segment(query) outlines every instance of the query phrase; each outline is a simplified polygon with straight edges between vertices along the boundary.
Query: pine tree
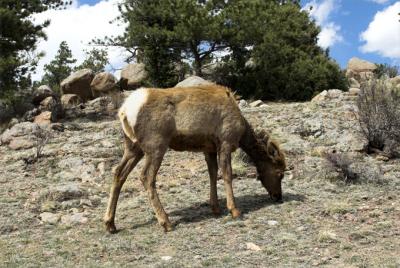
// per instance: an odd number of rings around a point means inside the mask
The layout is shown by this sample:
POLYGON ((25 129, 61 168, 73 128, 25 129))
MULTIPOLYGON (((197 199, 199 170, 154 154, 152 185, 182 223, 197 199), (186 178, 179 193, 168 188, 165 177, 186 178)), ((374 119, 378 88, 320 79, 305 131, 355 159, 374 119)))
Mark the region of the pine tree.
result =
POLYGON ((84 61, 79 66, 75 67, 75 70, 85 69, 86 68, 90 69, 96 73, 102 72, 104 71, 107 64, 109 63, 108 58, 108 54, 106 50, 102 49, 93 48, 93 49, 89 51, 85 50, 86 57, 84 61))
POLYGON ((55 57, 49 64, 44 65, 45 73, 42 80, 42 84, 46 84, 56 91, 60 91, 60 85, 61 81, 69 76, 73 70, 72 64, 74 64, 77 60, 72 57, 72 53, 68 46, 67 41, 61 41, 59 48, 55 57))
POLYGON ((41 54, 35 55, 34 54, 38 40, 47 38, 42 30, 49 25, 50 21, 46 21, 41 24, 32 23, 31 14, 39 13, 51 8, 56 8, 61 7, 66 3, 62 0, 2 0, 0 3, 0 68, 0 98, 11 97, 16 90, 26 88, 31 84, 29 73, 33 71, 41 54))

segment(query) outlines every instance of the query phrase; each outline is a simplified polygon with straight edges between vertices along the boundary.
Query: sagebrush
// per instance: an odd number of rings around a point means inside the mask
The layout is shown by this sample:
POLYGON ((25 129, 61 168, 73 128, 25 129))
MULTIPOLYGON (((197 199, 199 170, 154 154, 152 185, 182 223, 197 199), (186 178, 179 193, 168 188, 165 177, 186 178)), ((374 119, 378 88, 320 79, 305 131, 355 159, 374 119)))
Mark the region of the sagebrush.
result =
POLYGON ((361 90, 357 101, 358 113, 358 117, 362 133, 367 139, 369 144, 368 149, 369 152, 381 151, 384 152, 391 157, 398 155, 398 147, 400 143, 400 93, 386 80, 371 80, 361 86, 361 90))

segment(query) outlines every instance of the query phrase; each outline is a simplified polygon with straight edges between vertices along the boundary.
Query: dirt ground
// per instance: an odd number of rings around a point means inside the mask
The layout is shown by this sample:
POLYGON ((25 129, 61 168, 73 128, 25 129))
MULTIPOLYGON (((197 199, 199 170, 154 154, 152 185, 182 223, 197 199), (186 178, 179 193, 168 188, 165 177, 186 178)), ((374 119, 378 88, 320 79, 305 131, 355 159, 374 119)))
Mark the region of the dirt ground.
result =
POLYGON ((400 267, 400 162, 367 155, 350 147, 356 143, 345 139, 356 125, 345 116, 345 105, 329 104, 324 107, 306 104, 268 104, 265 108, 249 109, 244 112, 251 122, 270 130, 287 152, 289 168, 283 182, 284 200, 282 204, 273 203, 255 176, 255 168, 238 161, 234 164, 234 191, 238 207, 244 216, 234 221, 226 210, 223 182, 218 180, 219 205, 224 208, 222 216, 214 217, 208 204, 209 192, 208 174, 203 155, 198 153, 168 151, 159 173, 157 186, 161 201, 175 226, 175 230, 166 234, 158 224, 138 177, 142 162, 132 172, 121 193, 116 219, 118 234, 106 234, 102 221, 112 177, 112 169, 118 162, 122 151, 119 124, 112 116, 95 121, 86 119, 64 122, 65 131, 55 133, 44 149, 44 155, 36 163, 26 164, 26 158, 35 153, 35 148, 16 151, 0 145, 0 266, 5 267, 187 267, 294 267, 324 266, 334 267, 400 267), (329 170, 319 152, 324 148, 342 148, 353 155, 363 170, 378 164, 381 175, 381 179, 365 178, 357 183, 347 184, 334 179, 336 170, 329 170), (314 122, 323 122, 322 137, 313 130, 314 122), (329 129, 340 129, 338 137, 333 137, 329 129))

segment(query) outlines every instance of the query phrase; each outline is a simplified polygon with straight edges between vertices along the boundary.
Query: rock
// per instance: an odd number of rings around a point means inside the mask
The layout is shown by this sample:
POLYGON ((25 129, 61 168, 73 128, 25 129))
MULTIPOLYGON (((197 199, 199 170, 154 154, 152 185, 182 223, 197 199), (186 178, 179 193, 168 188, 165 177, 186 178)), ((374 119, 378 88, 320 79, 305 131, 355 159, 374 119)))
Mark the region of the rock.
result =
POLYGON ((117 88, 117 79, 110 73, 106 72, 102 72, 97 74, 96 74, 90 85, 91 87, 92 93, 95 98, 114 90, 117 88))
POLYGON ((48 193, 45 194, 51 198, 51 199, 59 202, 74 199, 80 198, 84 196, 84 192, 80 189, 79 185, 75 183, 68 183, 70 184, 61 185, 53 187, 50 188, 48 193))
POLYGON ((351 88, 360 88, 360 83, 354 78, 353 77, 349 78, 350 89, 351 88))
POLYGON ((55 98, 51 96, 44 99, 40 102, 40 106, 39 107, 41 111, 52 111, 57 104, 57 102, 55 98))
POLYGON ((268 225, 273 226, 278 225, 278 221, 272 220, 268 220, 267 223, 268 225))
POLYGON ((74 94, 64 94, 66 95, 62 95, 61 100, 61 104, 64 109, 68 109, 78 105, 83 102, 82 100, 78 95, 74 94))
POLYGON ((124 90, 132 90, 136 89, 141 86, 143 81, 147 78, 147 73, 145 69, 145 65, 141 63, 132 63, 134 64, 129 64, 124 67, 121 72, 121 79, 120 77, 121 88, 124 90))
POLYGON ((12 139, 9 144, 9 148, 14 150, 27 149, 31 148, 35 146, 35 143, 31 140, 26 138, 18 137, 13 139, 12 139))
POLYGON ((249 243, 246 243, 246 247, 248 250, 255 251, 261 251, 261 248, 255 244, 251 242, 247 242, 249 243))
POLYGON ((350 88, 348 92, 349 92, 349 94, 354 96, 358 96, 361 90, 359 89, 361 88, 350 88))
POLYGON ((96 174, 96 169, 94 165, 90 163, 85 163, 82 158, 76 157, 72 157, 74 158, 67 158, 63 160, 62 160, 58 163, 58 167, 62 170, 58 175, 60 177, 66 178, 70 178, 72 180, 77 178, 82 180, 82 182, 91 182, 96 179, 95 172, 96 174))
POLYGON ((61 217, 61 224, 68 226, 70 226, 80 224, 84 224, 88 222, 88 218, 87 217, 86 218, 84 213, 75 213, 71 215, 65 215, 61 217))
POLYGON ((343 96, 343 92, 341 90, 335 89, 331 89, 329 90, 325 90, 320 93, 311 100, 311 102, 321 102, 334 99, 339 99, 343 96))
POLYGON ((62 81, 60 85, 61 87, 62 94, 75 94, 79 96, 83 101, 86 101, 92 99, 93 97, 90 85, 94 77, 94 74, 92 70, 88 69, 83 69, 73 73, 68 77, 62 81))
POLYGON ((253 108, 261 106, 263 103, 263 101, 259 100, 257 100, 252 102, 248 105, 253 108))
POLYGON ((40 112, 41 112, 39 108, 35 108, 31 110, 26 112, 23 117, 23 121, 26 121, 33 122, 34 119, 36 115, 40 114, 40 112))
POLYGON ((45 223, 48 223, 53 225, 57 224, 61 217, 59 214, 52 213, 48 212, 44 212, 40 214, 41 221, 45 223))
POLYGON ((10 128, 19 123, 19 120, 16 118, 12 118, 8 124, 8 128, 10 128))
POLYGON ((172 256, 163 256, 160 258, 164 261, 170 261, 172 258, 172 256))
POLYGON ((90 113, 99 114, 104 113, 112 110, 113 104, 112 105, 112 100, 111 98, 107 96, 102 96, 104 97, 99 97, 86 103, 85 111, 83 111, 87 114, 92 114, 90 113))
MULTIPOLYGON (((361 84, 373 78, 374 78, 374 71, 377 67, 375 64, 355 57, 349 60, 346 72, 346 76, 349 80, 352 78, 356 80, 359 84, 361 84)), ((353 83, 350 87, 357 87, 357 83, 353 83)))
POLYGON ((354 57, 350 59, 347 66, 347 70, 351 70, 359 73, 362 72, 372 72, 378 67, 373 63, 369 62, 365 60, 360 59, 356 57, 354 57))
POLYGON ((215 84, 202 78, 197 76, 191 76, 189 77, 175 85, 175 87, 189 87, 203 85, 210 85, 215 84))
POLYGON ((239 104, 238 104, 240 109, 248 108, 249 106, 249 105, 246 100, 241 99, 239 102, 239 104))
POLYGON ((35 123, 29 122, 24 122, 14 125, 11 129, 7 129, 1 136, 0 139, 3 144, 7 144, 11 142, 14 138, 19 137, 26 136, 31 134, 38 130, 39 126, 35 123))
POLYGON ((34 117, 34 123, 41 125, 49 125, 51 122, 52 116, 52 112, 48 111, 45 111, 40 114, 34 117))
POLYGON ((40 85, 33 93, 33 98, 32 102, 36 105, 38 105, 45 99, 49 97, 54 97, 55 95, 53 91, 49 86, 45 85, 40 85))

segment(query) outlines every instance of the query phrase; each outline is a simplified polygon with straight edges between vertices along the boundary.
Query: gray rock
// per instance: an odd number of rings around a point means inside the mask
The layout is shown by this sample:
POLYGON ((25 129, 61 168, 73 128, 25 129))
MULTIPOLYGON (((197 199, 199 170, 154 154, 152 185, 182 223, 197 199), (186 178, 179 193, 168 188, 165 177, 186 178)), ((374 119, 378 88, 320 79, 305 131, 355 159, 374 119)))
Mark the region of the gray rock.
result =
POLYGON ((365 60, 360 59, 356 57, 354 57, 350 59, 347 66, 347 69, 350 70, 357 72, 372 72, 378 67, 373 63, 369 62, 365 60))
POLYGON ((143 81, 147 78, 147 73, 145 69, 145 65, 141 63, 132 63, 134 64, 129 64, 124 67, 121 72, 121 80, 120 78, 121 88, 124 90, 132 90, 136 89, 141 86, 143 81))
POLYGON ((257 100, 252 102, 248 105, 253 108, 258 107, 260 107, 263 103, 264 105, 263 101, 259 100, 257 100))
POLYGON ((40 85, 33 93, 33 98, 32 102, 36 105, 38 105, 45 99, 49 97, 54 97, 55 95, 53 91, 49 86, 45 85, 40 85))
POLYGON ((61 217, 61 224, 68 226, 71 226, 80 224, 84 224, 88 222, 88 218, 87 217, 86 218, 84 213, 75 213, 71 215, 65 215, 61 217))
POLYGON ((240 103, 238 104, 240 109, 244 109, 249 107, 249 105, 246 100, 242 99, 238 102, 240 103))
POLYGON ((48 212, 44 212, 40 214, 40 217, 42 222, 54 225, 58 223, 61 217, 60 214, 52 213, 48 212))
POLYGON ((16 137, 10 141, 9 145, 8 145, 10 149, 14 150, 27 149, 31 148, 35 146, 35 142, 27 138, 21 137, 16 137))
POLYGON ((354 96, 358 96, 361 90, 359 89, 361 88, 350 88, 349 90, 349 94, 354 96))
POLYGON ((55 186, 50 188, 48 193, 45 194, 52 199, 52 200, 59 201, 59 202, 83 197, 86 193, 81 189, 77 183, 70 183, 68 184, 55 186))
POLYGON ((61 98, 61 104, 64 109, 68 109, 78 105, 83 102, 81 98, 78 95, 74 94, 63 94, 61 98))
POLYGON ((117 79, 110 73, 106 72, 102 72, 97 74, 96 74, 90 85, 91 87, 92 93, 95 98, 116 90, 117 86, 117 79))
POLYGON ((39 126, 37 124, 30 122, 23 122, 15 125, 11 128, 6 130, 1 136, 0 139, 3 144, 7 144, 11 142, 14 138, 19 137, 26 136, 31 134, 38 130, 39 126))
POLYGON ((75 94, 79 96, 83 101, 86 101, 92 99, 93 97, 90 85, 94 77, 94 74, 92 70, 88 69, 83 69, 73 73, 67 78, 62 81, 60 85, 61 87, 62 94, 75 94))
POLYGON ((197 76, 191 76, 189 77, 175 85, 175 87, 189 87, 203 85, 210 85, 215 84, 202 78, 197 76))

